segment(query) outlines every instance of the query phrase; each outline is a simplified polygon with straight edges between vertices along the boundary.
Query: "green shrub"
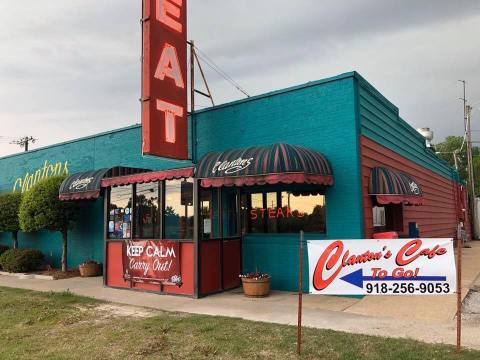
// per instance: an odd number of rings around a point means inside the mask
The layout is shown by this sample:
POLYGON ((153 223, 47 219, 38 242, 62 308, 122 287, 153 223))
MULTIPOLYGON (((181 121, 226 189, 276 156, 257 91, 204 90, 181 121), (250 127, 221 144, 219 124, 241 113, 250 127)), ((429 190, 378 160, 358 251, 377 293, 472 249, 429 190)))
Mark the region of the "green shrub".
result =
POLYGON ((2 255, 5 251, 9 250, 9 247, 4 245, 0 245, 0 255, 2 255))
POLYGON ((20 229, 18 214, 21 201, 22 195, 21 193, 7 193, 0 195, 0 232, 11 232, 12 236, 13 244, 13 248, 18 248, 18 232, 20 229))
POLYGON ((0 265, 4 271, 15 273, 19 273, 31 271, 38 270, 43 263, 44 257, 43 253, 38 250, 34 249, 9 249, 3 253, 0 257, 0 265))
POLYGON ((59 189, 65 178, 64 176, 55 176, 41 180, 37 183, 22 196, 19 212, 19 218, 20 226, 23 231, 30 232, 44 229, 52 231, 59 231, 62 235, 62 271, 67 271, 67 236, 68 230, 74 223, 78 215, 79 207, 78 202, 72 201, 59 201, 59 189))
MULTIPOLYGON (((0 256, 5 252, 10 249, 9 248, 9 247, 4 245, 0 245, 0 256)), ((0 265, 0 270, 3 270, 1 264, 0 265)))

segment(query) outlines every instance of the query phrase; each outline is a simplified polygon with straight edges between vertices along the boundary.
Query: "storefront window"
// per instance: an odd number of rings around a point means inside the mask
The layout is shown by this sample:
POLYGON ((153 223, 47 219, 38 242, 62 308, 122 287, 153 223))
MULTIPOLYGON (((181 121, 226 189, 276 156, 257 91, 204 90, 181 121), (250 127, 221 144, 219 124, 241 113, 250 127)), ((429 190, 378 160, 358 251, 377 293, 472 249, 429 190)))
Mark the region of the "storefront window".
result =
POLYGON ((160 219, 159 204, 159 184, 156 182, 136 185, 135 200, 136 211, 135 214, 135 238, 154 239, 160 238, 160 224, 159 217, 160 219))
POLYGON ((247 221, 247 232, 256 233, 266 232, 271 233, 295 233, 300 231, 322 233, 326 233, 325 208, 325 199, 324 195, 314 192, 306 192, 298 193, 287 191, 280 192, 254 193, 245 195, 246 199, 243 201, 247 206, 242 205, 242 211, 246 208, 248 213, 242 217, 247 221))
POLYGON ((372 208, 373 214, 373 221, 374 231, 378 232, 385 231, 390 231, 403 232, 403 208, 402 204, 387 204, 382 206, 375 206, 372 208))
POLYGON ((254 233, 265 232, 264 224, 265 224, 262 218, 264 206, 263 197, 263 193, 253 193, 246 197, 249 204, 247 207, 248 211, 247 219, 249 226, 249 232, 254 233))
POLYGON ((165 239, 193 239, 193 181, 189 179, 187 180, 173 180, 165 182, 165 204, 164 217, 165 239))
POLYGON ((373 226, 377 228, 380 228, 385 226, 386 225, 385 212, 385 208, 381 206, 375 206, 372 208, 373 218, 373 226))
POLYGON ((110 195, 110 201, 108 209, 108 238, 113 239, 127 239, 131 238, 132 221, 132 185, 127 186, 122 186, 111 188, 110 195))
POLYGON ((225 203, 224 210, 225 208, 224 227, 224 234, 228 237, 238 236, 237 215, 238 201, 236 188, 232 189, 224 189, 225 197, 225 203))

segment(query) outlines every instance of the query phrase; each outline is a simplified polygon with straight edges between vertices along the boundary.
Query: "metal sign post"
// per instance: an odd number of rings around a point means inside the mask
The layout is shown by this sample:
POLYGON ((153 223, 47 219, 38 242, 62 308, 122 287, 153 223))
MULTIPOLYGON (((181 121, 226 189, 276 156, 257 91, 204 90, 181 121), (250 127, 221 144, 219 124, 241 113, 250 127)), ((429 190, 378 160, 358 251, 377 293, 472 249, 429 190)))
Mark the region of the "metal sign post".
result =
POLYGON ((461 282, 462 250, 462 239, 458 236, 457 243, 457 324, 456 322, 457 328, 457 337, 456 348, 457 352, 461 352, 461 328, 462 320, 461 322, 462 312, 462 299, 461 286, 461 282))
POLYGON ((301 352, 301 347, 302 325, 302 308, 303 286, 303 271, 304 239, 304 232, 300 230, 300 234, 299 241, 300 241, 299 248, 299 276, 298 299, 298 312, 297 335, 297 353, 300 354, 301 352))

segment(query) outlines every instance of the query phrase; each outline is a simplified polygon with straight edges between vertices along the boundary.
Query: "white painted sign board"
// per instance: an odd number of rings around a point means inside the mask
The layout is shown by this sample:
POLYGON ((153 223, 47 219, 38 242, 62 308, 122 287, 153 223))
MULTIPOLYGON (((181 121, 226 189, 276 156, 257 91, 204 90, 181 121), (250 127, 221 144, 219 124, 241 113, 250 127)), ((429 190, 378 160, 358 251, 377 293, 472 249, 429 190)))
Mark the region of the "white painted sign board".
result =
POLYGON ((452 239, 436 238, 420 239, 366 239, 344 240, 307 240, 309 265, 309 285, 310 293, 315 294, 344 295, 440 295, 451 294, 456 291, 456 273, 452 239))

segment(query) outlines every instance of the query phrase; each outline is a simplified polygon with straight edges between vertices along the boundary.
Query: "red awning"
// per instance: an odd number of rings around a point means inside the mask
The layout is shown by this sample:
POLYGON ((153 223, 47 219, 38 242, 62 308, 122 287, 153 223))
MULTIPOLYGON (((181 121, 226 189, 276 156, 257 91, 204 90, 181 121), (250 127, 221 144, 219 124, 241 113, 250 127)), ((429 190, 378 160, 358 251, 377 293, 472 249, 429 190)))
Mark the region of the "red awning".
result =
POLYGON ((101 185, 103 187, 118 186, 131 184, 136 183, 145 183, 157 181, 177 179, 184 178, 192 177, 194 174, 194 167, 188 167, 190 168, 173 169, 150 172, 117 177, 107 178, 103 179, 101 185))
POLYGON ((400 204, 402 203, 408 205, 423 205, 423 197, 416 196, 398 195, 376 195, 376 197, 377 203, 383 205, 392 203, 395 204, 400 204))
POLYGON ((283 183, 287 184, 296 183, 308 184, 325 185, 333 185, 333 177, 330 175, 317 175, 298 173, 287 173, 283 174, 273 174, 254 176, 235 177, 211 178, 201 179, 201 187, 212 187, 229 186, 258 185, 283 183))

